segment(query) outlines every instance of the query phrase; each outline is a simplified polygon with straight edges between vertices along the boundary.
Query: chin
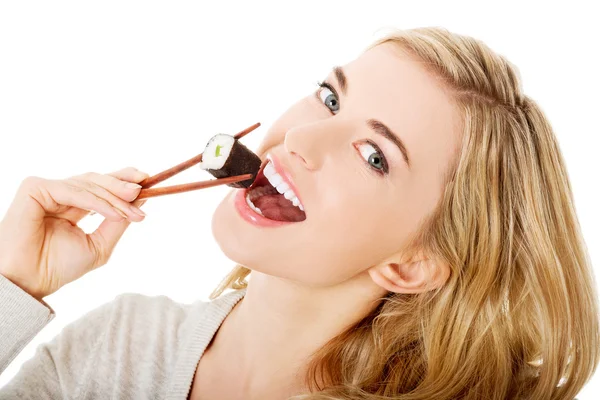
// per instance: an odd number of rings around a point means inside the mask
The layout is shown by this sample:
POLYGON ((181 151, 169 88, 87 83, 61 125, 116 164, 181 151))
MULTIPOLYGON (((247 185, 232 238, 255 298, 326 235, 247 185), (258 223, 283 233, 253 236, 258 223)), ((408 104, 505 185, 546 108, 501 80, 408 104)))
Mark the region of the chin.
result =
POLYGON ((285 263, 276 263, 276 265, 270 265, 272 261, 279 258, 273 251, 273 247, 269 245, 269 241, 265 239, 263 235, 257 235, 256 229, 248 225, 237 213, 233 205, 232 199, 235 189, 219 203, 212 216, 211 225, 212 234, 219 247, 225 256, 234 263, 241 265, 254 271, 282 278, 289 278, 281 268, 285 263))
POLYGON ((235 263, 254 269, 253 266, 262 264, 260 258, 266 255, 271 256, 272 250, 265 239, 263 235, 257 235, 257 231, 239 216, 233 204, 235 192, 240 189, 232 189, 221 201, 216 208, 212 216, 211 225, 212 236, 225 256, 235 263))
POLYGON ((308 238, 303 241, 291 240, 282 240, 282 235, 290 239, 301 237, 298 232, 285 229, 265 229, 257 228, 249 224, 239 215, 234 206, 233 200, 235 193, 238 189, 233 189, 220 202, 212 215, 211 226, 212 235, 223 253, 229 260, 257 272, 311 286, 328 286, 338 284, 342 279, 337 272, 341 272, 339 268, 334 268, 328 271, 323 271, 319 266, 325 263, 331 265, 323 254, 313 254, 314 260, 304 251, 299 251, 298 248, 314 248, 314 238, 308 238), (290 253, 303 256, 289 258, 290 253))
POLYGON ((213 237, 224 254, 231 260, 236 263, 247 265, 243 262, 244 250, 248 248, 249 243, 247 243, 248 236, 244 229, 243 223, 237 215, 232 203, 232 198, 236 189, 232 189, 221 201, 216 208, 212 216, 211 225, 211 229, 213 237))

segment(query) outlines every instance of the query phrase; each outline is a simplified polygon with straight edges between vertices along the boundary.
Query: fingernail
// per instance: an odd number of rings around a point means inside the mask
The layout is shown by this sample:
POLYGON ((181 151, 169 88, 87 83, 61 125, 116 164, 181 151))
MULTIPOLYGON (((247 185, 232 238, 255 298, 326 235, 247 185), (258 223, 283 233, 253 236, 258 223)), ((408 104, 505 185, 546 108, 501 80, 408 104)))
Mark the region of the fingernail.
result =
POLYGON ((143 217, 147 216, 146 215, 142 210, 134 206, 131 206, 130 209, 135 213, 143 217))
POLYGON ((134 183, 129 182, 125 183, 125 186, 130 189, 140 189, 141 187, 141 185, 134 183))

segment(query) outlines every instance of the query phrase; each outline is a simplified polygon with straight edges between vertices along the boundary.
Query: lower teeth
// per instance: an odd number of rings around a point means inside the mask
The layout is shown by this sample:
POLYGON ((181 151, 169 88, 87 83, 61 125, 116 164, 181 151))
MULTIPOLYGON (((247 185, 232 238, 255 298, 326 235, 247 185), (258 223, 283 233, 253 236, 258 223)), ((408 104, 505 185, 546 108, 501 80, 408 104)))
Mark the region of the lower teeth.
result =
POLYGON ((255 206, 250 199, 250 198, 249 194, 246 194, 246 201, 249 207, 259 214, 262 215, 263 215, 260 209, 255 206))

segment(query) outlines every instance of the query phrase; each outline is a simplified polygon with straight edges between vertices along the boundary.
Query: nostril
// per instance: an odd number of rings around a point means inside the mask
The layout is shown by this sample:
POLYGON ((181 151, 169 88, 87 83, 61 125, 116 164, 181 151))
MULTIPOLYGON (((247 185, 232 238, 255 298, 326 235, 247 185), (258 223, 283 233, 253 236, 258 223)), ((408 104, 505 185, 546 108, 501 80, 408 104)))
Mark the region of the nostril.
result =
POLYGON ((305 167, 309 168, 309 166, 305 159, 297 153, 292 151, 291 154, 294 156, 298 157, 302 162, 305 167))

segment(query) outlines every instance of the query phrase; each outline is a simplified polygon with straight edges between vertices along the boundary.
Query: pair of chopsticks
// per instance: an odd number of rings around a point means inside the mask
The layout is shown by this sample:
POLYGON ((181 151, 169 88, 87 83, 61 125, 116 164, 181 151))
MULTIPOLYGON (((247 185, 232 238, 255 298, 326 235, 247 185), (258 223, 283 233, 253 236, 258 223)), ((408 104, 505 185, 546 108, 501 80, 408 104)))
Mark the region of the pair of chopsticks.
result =
MULTIPOLYGON (((143 199, 165 195, 192 191, 215 186, 243 181, 251 178, 253 174, 247 174, 211 180, 149 189, 152 187, 195 165, 202 161, 202 153, 194 157, 173 167, 148 178, 138 184, 142 185, 142 189, 135 200, 143 199)), ((236 134, 234 139, 239 139, 246 135, 260 126, 260 123, 257 123, 236 134)))

